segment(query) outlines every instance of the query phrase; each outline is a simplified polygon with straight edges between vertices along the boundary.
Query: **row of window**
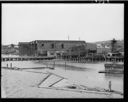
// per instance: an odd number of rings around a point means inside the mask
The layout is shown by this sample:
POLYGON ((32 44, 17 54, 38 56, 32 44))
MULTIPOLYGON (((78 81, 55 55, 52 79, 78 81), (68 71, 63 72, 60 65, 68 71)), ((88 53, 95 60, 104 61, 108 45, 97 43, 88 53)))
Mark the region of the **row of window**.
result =
MULTIPOLYGON (((51 44, 51 48, 55 48, 55 45, 53 44, 51 44)), ((63 49, 64 48, 64 44, 61 44, 61 48, 63 49)), ((42 47, 44 47, 44 44, 42 44, 42 47)))

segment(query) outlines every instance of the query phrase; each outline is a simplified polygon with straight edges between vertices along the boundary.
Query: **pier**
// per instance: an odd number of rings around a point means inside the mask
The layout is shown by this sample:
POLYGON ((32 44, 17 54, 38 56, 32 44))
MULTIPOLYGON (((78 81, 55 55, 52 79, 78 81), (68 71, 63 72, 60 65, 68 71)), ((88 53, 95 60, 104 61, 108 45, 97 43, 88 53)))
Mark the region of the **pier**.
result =
MULTIPOLYGON (((67 57, 65 58, 57 58, 57 59, 62 59, 68 61, 77 62, 75 63, 80 63, 93 62, 91 63, 100 62, 110 62, 114 61, 119 62, 124 62, 124 58, 123 57, 119 57, 107 58, 99 58, 91 57, 93 58, 89 57, 83 57, 71 58, 67 57)), ((50 57, 46 56, 40 57, 32 57, 24 56, 20 56, 18 57, 3 57, 2 56, 1 61, 23 61, 38 60, 49 60, 56 59, 56 58, 57 57, 50 57)))
POLYGON ((1 61, 24 61, 37 60, 51 60, 56 58, 54 57, 46 57, 48 56, 44 57, 30 57, 26 56, 28 57, 24 57, 18 56, 20 57, 5 57, 1 58, 1 61))
POLYGON ((57 58, 60 59, 64 59, 65 61, 69 61, 77 63, 84 63, 88 62, 92 63, 101 62, 114 62, 112 61, 119 62, 124 62, 124 58, 122 57, 115 57, 107 58, 93 57, 80 57, 74 58, 67 57, 63 58, 57 58))

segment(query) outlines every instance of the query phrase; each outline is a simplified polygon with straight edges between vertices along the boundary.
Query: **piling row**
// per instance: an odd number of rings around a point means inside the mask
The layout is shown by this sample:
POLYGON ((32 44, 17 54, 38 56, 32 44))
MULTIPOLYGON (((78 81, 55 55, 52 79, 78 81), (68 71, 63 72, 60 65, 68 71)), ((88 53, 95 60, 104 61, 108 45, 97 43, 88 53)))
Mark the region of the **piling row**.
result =
MULTIPOLYGON (((61 58, 66 61, 70 61, 78 63, 94 62, 113 62, 111 61, 120 62, 124 62, 124 58, 114 57, 116 58, 93 58, 89 57, 88 59, 88 57, 84 57, 72 58, 66 57, 68 58, 61 58)), ((23 61, 38 60, 51 60, 56 58, 54 57, 6 57, 1 59, 3 60, 1 61, 23 61)))
POLYGON ((50 60, 55 58, 53 57, 32 57, 34 58, 30 57, 5 57, 7 58, 2 58, 1 62, 2 61, 24 61, 37 60, 50 60))
POLYGON ((100 62, 114 62, 112 61, 119 62, 124 62, 124 58, 90 58, 82 57, 80 58, 64 58, 65 61, 69 61, 73 62, 80 63, 93 62, 91 63, 100 62))

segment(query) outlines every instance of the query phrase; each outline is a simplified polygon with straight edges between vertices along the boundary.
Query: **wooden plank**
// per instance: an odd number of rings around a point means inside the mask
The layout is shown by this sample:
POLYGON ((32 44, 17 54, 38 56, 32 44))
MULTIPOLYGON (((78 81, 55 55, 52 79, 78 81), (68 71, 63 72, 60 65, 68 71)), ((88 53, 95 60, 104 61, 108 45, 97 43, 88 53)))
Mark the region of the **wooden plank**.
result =
POLYGON ((47 81, 46 79, 41 85, 40 83, 40 87, 48 87, 55 83, 59 80, 63 78, 61 78, 52 74, 51 75, 48 79, 47 77, 47 81))
POLYGON ((48 74, 38 85, 38 88, 49 76, 50 78, 51 74, 48 74))
POLYGON ((75 92, 86 93, 99 94, 104 94, 109 95, 113 93, 111 92, 106 92, 92 91, 85 90, 75 89, 64 88, 52 87, 40 87, 43 88, 50 89, 59 90, 68 91, 75 92))
POLYGON ((67 78, 61 76, 51 72, 47 71, 49 73, 62 78, 67 79, 67 78))
POLYGON ((51 87, 59 82, 65 78, 63 78, 59 80, 49 86, 50 87, 51 87))

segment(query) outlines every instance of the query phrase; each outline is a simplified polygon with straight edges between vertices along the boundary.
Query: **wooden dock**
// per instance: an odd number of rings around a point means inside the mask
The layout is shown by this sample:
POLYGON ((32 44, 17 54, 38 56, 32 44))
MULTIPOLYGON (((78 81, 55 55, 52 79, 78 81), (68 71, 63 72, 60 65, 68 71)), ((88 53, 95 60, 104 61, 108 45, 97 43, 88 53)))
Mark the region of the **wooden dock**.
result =
POLYGON ((99 73, 103 73, 114 74, 123 74, 125 72, 121 71, 108 71, 102 70, 104 71, 99 71, 99 73))
POLYGON ((89 63, 102 62, 114 62, 112 61, 119 62, 124 62, 124 58, 123 57, 119 57, 107 58, 97 58, 93 57, 95 58, 87 57, 79 57, 77 58, 65 58, 62 60, 69 61, 79 63, 86 63, 91 62, 89 63))
MULTIPOLYGON (((57 58, 57 59, 62 59, 66 61, 77 62, 75 63, 80 63, 93 62, 91 63, 100 62, 112 62, 113 60, 117 62, 124 62, 124 58, 117 57, 115 58, 97 58, 93 57, 95 58, 87 57, 80 57, 76 58, 57 58)), ((50 57, 46 56, 40 57, 34 57, 24 56, 20 56, 18 57, 3 57, 2 56, 1 61, 23 61, 38 60, 49 60, 56 59, 56 58, 57 57, 50 57)))
POLYGON ((45 56, 47 57, 3 57, 2 56, 1 61, 24 61, 37 60, 51 60, 56 58, 54 57, 49 57, 45 56))

